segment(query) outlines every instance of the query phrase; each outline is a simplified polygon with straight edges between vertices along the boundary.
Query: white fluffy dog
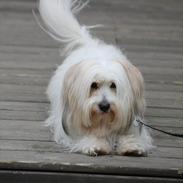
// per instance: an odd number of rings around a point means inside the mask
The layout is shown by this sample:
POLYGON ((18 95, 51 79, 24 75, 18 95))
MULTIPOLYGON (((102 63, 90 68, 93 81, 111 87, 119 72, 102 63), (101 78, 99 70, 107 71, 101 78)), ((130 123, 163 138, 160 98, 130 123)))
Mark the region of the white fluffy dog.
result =
POLYGON ((98 155, 115 153, 121 155, 133 155, 140 156, 145 155, 152 146, 150 137, 145 127, 138 125, 137 119, 143 120, 145 105, 143 90, 143 79, 141 74, 137 68, 131 64, 118 48, 114 46, 106 44, 100 40, 92 37, 89 32, 89 27, 80 25, 73 15, 83 8, 86 3, 82 3, 76 0, 39 0, 39 11, 44 23, 44 30, 56 40, 60 42, 64 42, 66 46, 65 52, 67 56, 63 62, 58 68, 52 78, 47 91, 51 105, 50 115, 46 122, 51 128, 54 134, 54 140, 58 143, 62 144, 73 152, 79 152, 90 155, 98 155))

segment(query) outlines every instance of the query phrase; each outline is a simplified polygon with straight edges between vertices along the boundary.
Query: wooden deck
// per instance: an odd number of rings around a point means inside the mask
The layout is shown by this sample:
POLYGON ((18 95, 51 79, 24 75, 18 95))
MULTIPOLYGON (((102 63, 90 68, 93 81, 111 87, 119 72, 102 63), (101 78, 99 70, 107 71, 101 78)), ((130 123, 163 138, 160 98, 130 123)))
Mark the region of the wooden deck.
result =
MULTIPOLYGON (((112 156, 90 157, 78 154, 72 154, 65 152, 53 141, 48 128, 43 125, 43 121, 46 119, 49 106, 45 93, 46 87, 53 72, 61 62, 58 50, 58 44, 46 35, 36 24, 31 11, 36 5, 35 0, 1 0, 0 3, 0 182, 3 183, 15 182, 20 183, 47 183, 54 182, 97 183, 103 181, 107 182, 144 183, 150 182, 151 183, 174 183, 183 182, 183 139, 173 137, 152 131, 154 142, 157 148, 150 153, 148 157, 132 157, 112 156)), ((88 8, 81 12, 79 16, 81 22, 89 24, 103 23, 106 27, 94 30, 94 34, 121 47, 135 65, 139 67, 144 76, 146 84, 146 89, 147 107, 146 118, 153 126, 173 132, 183 133, 183 0, 93 0, 88 8)))

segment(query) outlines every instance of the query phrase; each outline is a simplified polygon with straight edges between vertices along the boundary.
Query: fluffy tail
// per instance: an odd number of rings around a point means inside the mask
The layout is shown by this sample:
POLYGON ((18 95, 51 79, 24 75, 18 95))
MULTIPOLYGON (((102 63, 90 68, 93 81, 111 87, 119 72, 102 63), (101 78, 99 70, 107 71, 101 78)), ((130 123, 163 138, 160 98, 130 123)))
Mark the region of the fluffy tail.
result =
POLYGON ((39 3, 39 11, 42 18, 45 24, 46 28, 46 29, 42 27, 47 33, 57 41, 67 43, 67 45, 66 49, 69 50, 75 47, 84 45, 95 41, 91 36, 89 33, 88 27, 84 26, 81 26, 76 19, 74 15, 74 13, 76 13, 80 11, 88 2, 88 1, 82 4, 80 0, 40 0, 39 3))

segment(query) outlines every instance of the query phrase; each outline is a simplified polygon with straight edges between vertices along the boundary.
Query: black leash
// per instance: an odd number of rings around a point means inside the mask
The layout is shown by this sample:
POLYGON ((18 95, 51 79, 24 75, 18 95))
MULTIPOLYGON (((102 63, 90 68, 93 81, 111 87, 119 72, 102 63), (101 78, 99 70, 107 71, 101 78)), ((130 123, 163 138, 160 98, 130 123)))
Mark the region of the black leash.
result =
POLYGON ((166 134, 177 137, 183 138, 183 134, 180 134, 168 132, 157 128, 153 127, 150 125, 145 124, 145 123, 138 119, 136 121, 140 124, 152 129, 166 134))

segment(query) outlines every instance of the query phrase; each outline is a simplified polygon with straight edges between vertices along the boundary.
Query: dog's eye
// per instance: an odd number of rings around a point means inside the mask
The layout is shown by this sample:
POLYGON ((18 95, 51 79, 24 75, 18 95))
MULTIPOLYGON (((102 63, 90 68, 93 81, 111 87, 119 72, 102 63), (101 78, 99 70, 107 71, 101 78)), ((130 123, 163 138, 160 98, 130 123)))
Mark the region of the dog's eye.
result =
POLYGON ((115 83, 111 83, 110 88, 112 89, 116 89, 116 84, 115 83))
POLYGON ((91 89, 95 89, 95 90, 99 88, 99 87, 97 82, 93 82, 91 85, 91 89))

